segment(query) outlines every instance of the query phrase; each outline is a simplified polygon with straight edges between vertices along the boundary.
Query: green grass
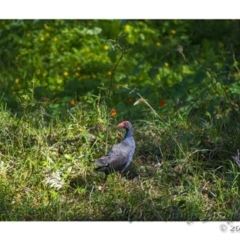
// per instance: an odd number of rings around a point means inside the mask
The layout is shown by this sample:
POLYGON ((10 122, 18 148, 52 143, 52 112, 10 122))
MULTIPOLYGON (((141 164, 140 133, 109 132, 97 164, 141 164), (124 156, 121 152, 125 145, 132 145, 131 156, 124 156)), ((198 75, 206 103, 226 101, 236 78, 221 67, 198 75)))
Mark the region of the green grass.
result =
POLYGON ((142 104, 138 106, 132 106, 133 112, 131 118, 127 119, 119 111, 117 116, 108 118, 109 112, 99 96, 88 95, 72 108, 63 105, 54 107, 52 103, 23 104, 23 111, 19 114, 10 113, 2 104, 1 111, 0 132, 0 221, 64 221, 68 220, 75 221, 107 220, 114 221, 204 221, 235 221, 240 219, 239 211, 240 205, 239 197, 240 173, 238 168, 231 156, 236 154, 240 124, 236 121, 228 125, 223 121, 202 116, 200 112, 193 114, 189 111, 180 110, 167 114, 163 112, 156 112, 150 105, 142 104), (104 175, 94 171, 95 166, 94 159, 105 154, 107 149, 121 140, 124 133, 116 128, 117 123, 123 120, 129 120, 133 123, 136 146, 136 150, 133 161, 125 173, 124 177, 120 181, 117 174, 109 175, 104 193, 98 189, 103 183, 104 175), (136 112, 140 110, 145 112, 144 119, 136 112))

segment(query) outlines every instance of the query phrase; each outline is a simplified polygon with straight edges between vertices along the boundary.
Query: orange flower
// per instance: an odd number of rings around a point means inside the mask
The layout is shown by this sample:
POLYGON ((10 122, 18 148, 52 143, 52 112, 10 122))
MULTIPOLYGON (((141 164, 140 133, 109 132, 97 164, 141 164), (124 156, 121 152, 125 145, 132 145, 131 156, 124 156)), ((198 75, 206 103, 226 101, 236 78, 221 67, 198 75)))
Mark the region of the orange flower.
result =
POLYGON ((129 96, 126 100, 127 104, 128 103, 132 102, 132 98, 130 97, 129 96))
POLYGON ((70 106, 74 106, 76 103, 76 102, 73 98, 69 103, 70 106))
POLYGON ((163 99, 159 102, 159 106, 162 107, 165 105, 166 101, 167 100, 163 99))
POLYGON ((42 97, 41 101, 44 102, 48 102, 50 100, 46 97, 42 97))
POLYGON ((110 113, 111 116, 114 117, 118 114, 117 113, 115 109, 112 109, 110 113))

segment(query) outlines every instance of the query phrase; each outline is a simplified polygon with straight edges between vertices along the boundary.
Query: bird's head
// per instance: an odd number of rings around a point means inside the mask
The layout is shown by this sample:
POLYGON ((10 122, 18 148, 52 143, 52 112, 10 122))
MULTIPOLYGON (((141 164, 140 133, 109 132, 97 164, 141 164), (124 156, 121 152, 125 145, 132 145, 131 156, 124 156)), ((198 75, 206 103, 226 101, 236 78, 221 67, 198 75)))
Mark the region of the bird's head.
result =
POLYGON ((119 128, 124 128, 130 130, 128 129, 132 129, 132 124, 128 121, 124 121, 120 123, 116 126, 119 128))

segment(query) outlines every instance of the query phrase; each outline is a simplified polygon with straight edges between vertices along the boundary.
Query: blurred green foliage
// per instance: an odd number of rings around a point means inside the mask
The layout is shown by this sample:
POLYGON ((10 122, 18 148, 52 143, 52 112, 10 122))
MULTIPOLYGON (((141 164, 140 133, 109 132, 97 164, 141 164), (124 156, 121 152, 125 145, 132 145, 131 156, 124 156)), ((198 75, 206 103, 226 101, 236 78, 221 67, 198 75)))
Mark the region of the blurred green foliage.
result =
POLYGON ((239 21, 234 20, 94 20, 0 20, 0 77, 1 101, 5 102, 12 109, 19 107, 19 100, 29 98, 29 102, 38 101, 66 102, 72 105, 83 100, 83 96, 90 92, 97 95, 101 93, 104 98, 107 94, 113 68, 120 56, 121 51, 114 46, 114 41, 121 33, 126 35, 119 39, 119 45, 127 50, 113 77, 113 84, 110 106, 122 111, 122 115, 139 110, 139 106, 132 108, 133 103, 138 99, 138 93, 148 100, 157 111, 188 110, 202 109, 204 113, 222 116, 222 110, 237 111, 240 91, 239 50, 239 21))

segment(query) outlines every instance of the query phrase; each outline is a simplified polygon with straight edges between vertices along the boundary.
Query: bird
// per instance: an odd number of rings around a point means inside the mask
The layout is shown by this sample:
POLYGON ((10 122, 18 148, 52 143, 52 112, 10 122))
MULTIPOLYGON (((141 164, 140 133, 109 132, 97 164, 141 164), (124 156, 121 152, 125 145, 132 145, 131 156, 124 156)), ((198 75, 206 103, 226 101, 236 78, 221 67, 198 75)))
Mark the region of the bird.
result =
POLYGON ((96 171, 105 173, 105 182, 106 182, 108 175, 115 172, 119 172, 121 177, 127 167, 128 167, 132 160, 135 150, 135 142, 133 136, 133 129, 132 124, 128 121, 123 121, 116 126, 119 128, 125 128, 126 132, 124 137, 122 141, 118 144, 113 146, 106 156, 96 159, 95 160, 95 164, 99 166, 95 169, 96 171))

